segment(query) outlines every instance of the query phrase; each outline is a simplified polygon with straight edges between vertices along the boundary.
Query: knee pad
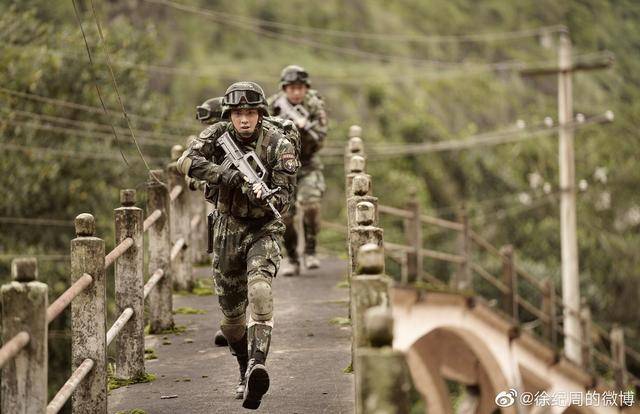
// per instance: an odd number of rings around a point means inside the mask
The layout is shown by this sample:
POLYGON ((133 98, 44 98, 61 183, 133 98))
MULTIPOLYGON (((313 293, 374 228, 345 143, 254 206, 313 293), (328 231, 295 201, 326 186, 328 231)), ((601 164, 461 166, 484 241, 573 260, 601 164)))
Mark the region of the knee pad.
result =
POLYGON ((221 323, 220 328, 228 342, 231 343, 237 342, 243 338, 246 328, 246 317, 244 313, 236 317, 227 317, 225 314, 221 323))
POLYGON ((251 310, 251 318, 255 321, 267 321, 273 318, 273 300, 272 291, 270 283, 260 278, 257 278, 249 282, 248 293, 248 299, 251 310))

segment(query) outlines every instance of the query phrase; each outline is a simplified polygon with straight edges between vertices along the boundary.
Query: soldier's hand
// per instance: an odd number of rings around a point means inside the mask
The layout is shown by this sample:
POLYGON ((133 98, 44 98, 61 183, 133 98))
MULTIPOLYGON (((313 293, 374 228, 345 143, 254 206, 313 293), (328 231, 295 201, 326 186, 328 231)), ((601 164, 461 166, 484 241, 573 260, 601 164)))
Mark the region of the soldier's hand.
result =
POLYGON ((307 122, 306 118, 301 118, 297 120, 295 122, 298 129, 304 129, 305 125, 306 127, 307 122))
POLYGON ((252 187, 252 189, 254 193, 256 198, 260 200, 263 198, 263 193, 261 185, 258 183, 254 183, 252 187))

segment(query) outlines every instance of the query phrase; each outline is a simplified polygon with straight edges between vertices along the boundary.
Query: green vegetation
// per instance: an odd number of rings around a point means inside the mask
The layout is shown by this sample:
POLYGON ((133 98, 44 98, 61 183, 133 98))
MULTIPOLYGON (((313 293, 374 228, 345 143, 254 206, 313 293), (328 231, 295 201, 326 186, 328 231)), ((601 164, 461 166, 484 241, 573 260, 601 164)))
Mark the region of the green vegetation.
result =
POLYGON ((109 375, 108 380, 108 392, 118 388, 128 386, 133 384, 142 383, 146 383, 151 382, 156 380, 156 375, 148 373, 145 373, 139 377, 130 379, 117 378, 109 375))
POLYGON ((153 360, 158 358, 156 352, 154 348, 146 348, 144 352, 145 354, 145 360, 153 360))
POLYGON ((353 367, 351 362, 350 364, 343 369, 342 372, 348 374, 353 373, 353 367))
POLYGON ((336 285, 337 288, 346 289, 350 287, 350 283, 348 279, 345 279, 345 280, 338 282, 336 285))
POLYGON ((342 317, 335 317, 329 320, 330 325, 331 324, 341 326, 348 326, 352 323, 351 322, 350 318, 342 317))
POLYGON ((175 292, 175 294, 183 296, 192 294, 198 296, 209 296, 214 295, 213 285, 211 279, 197 279, 191 292, 184 290, 179 291, 175 292))
POLYGON ((189 315, 204 314, 208 313, 205 310, 192 308, 190 307, 182 307, 174 309, 173 313, 176 314, 189 315))
MULTIPOLYGON (((171 328, 163 330, 158 333, 158 335, 169 334, 181 335, 182 333, 186 332, 187 328, 186 326, 182 325, 176 325, 171 328)), ((167 336, 162 339, 167 339, 167 336)))

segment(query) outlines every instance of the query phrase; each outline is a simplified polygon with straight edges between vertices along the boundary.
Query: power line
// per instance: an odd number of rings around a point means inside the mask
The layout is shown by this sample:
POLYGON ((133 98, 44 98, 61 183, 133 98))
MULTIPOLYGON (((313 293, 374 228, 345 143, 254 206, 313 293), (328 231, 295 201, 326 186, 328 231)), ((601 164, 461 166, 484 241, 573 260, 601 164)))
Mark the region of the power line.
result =
MULTIPOLYGON (((116 153, 91 152, 72 150, 68 150, 53 148, 41 147, 25 146, 8 143, 0 143, 0 148, 10 151, 22 152, 28 154, 57 155, 71 158, 101 160, 107 161, 122 160, 116 153)), ((162 164, 166 163, 166 158, 153 158, 152 156, 151 160, 162 164)), ((133 162, 137 162, 137 160, 133 160, 133 162)))
POLYGON ((39 261, 62 261, 70 259, 70 255, 66 254, 38 254, 34 255, 26 254, 9 254, 0 254, 0 260, 4 260, 7 261, 15 259, 13 258, 28 257, 35 257, 39 261))
MULTIPOLYGON (((416 64, 434 66, 440 68, 448 68, 462 66, 470 66, 469 64, 437 61, 433 60, 414 58, 410 56, 394 55, 388 55, 351 48, 333 45, 313 40, 279 33, 263 29, 254 24, 231 19, 227 17, 222 17, 212 10, 200 8, 179 3, 168 0, 145 0, 145 1, 170 7, 179 10, 200 15, 221 24, 237 27, 277 41, 283 41, 288 44, 295 43, 320 49, 334 53, 365 59, 379 61, 396 61, 400 60, 416 64)), ((519 62, 498 62, 500 63, 476 64, 470 65, 482 67, 486 70, 496 69, 497 70, 504 70, 510 68, 519 68, 522 64, 519 62)))
MULTIPOLYGON (((90 3, 93 17, 97 27, 99 35, 106 58, 106 63, 109 71, 116 95, 129 130, 137 151, 145 166, 152 177, 160 184, 164 184, 153 174, 151 174, 151 169, 145 158, 140 146, 137 140, 129 117, 128 116, 125 106, 120 93, 113 69, 110 62, 110 54, 104 38, 100 22, 95 9, 93 0, 90 0, 90 3)), ((91 58, 90 52, 86 38, 84 38, 85 44, 87 47, 87 51, 89 55, 91 65, 93 66, 93 62, 91 58)), ((72 0, 74 3, 75 8, 75 0, 72 0)))
MULTIPOLYGON (((95 122, 83 121, 67 118, 28 111, 19 110, 19 109, 3 107, 1 110, 11 114, 13 113, 30 118, 80 127, 85 127, 82 129, 94 128, 105 132, 109 130, 109 125, 95 122)), ((181 136, 151 131, 137 130, 139 135, 153 141, 159 141, 167 143, 175 143, 179 140, 182 140, 181 136)), ((128 131, 123 128, 115 127, 119 132, 124 135, 123 132, 128 135, 128 131)))
MULTIPOLYGON (((399 75, 362 77, 358 74, 350 74, 342 76, 324 76, 320 75, 314 76, 314 82, 329 86, 359 85, 373 83, 389 83, 413 79, 446 79, 485 73, 492 70, 516 70, 522 73, 530 71, 535 71, 555 65, 556 61, 550 58, 550 60, 530 62, 510 61, 494 62, 490 64, 458 63, 455 67, 444 70, 421 70, 417 72, 399 75)), ((112 59, 112 63, 124 67, 137 69, 144 72, 148 72, 180 76, 191 77, 195 76, 207 79, 220 78, 216 73, 220 68, 204 67, 191 68, 162 65, 137 63, 125 60, 112 59)), ((574 59, 599 58, 610 58, 611 54, 605 51, 574 55, 574 59)), ((72 57, 77 55, 64 51, 48 48, 46 53, 67 57, 72 57)), ((252 79, 262 82, 272 81, 274 77, 251 75, 252 79)))
MULTIPOLYGON (((318 28, 266 20, 206 9, 213 16, 229 20, 233 20, 247 24, 256 24, 261 26, 294 31, 302 33, 325 35, 344 38, 396 42, 410 42, 441 43, 481 41, 489 42, 503 40, 510 40, 531 37, 547 34, 551 34, 567 30, 564 26, 559 25, 505 32, 479 33, 452 35, 431 35, 358 32, 318 28)), ((166 0, 144 0, 151 3, 162 4, 166 6, 177 8, 186 5, 166 0)))
MULTIPOLYGON (((105 115, 109 114, 108 113, 99 85, 96 70, 95 72, 94 64, 92 56, 87 40, 86 36, 75 1, 76 0, 72 0, 73 7, 76 19, 81 31, 84 42, 89 60, 90 64, 90 72, 93 78, 93 82, 102 108, 105 115)), ((113 124, 109 121, 110 126, 118 148, 123 160, 128 167, 129 164, 124 154, 121 149, 117 133, 113 124)))
POLYGON ((0 217, 0 223, 10 224, 27 225, 32 225, 53 226, 70 227, 74 227, 74 223, 72 219, 67 220, 44 218, 40 218, 8 217, 0 217))
MULTIPOLYGON (((491 146, 528 140, 534 138, 556 132, 561 128, 581 128, 590 125, 611 122, 613 115, 609 110, 603 114, 594 116, 580 121, 575 121, 565 124, 565 126, 547 127, 542 125, 532 128, 514 131, 508 131, 475 135, 467 138, 417 144, 400 144, 395 147, 384 145, 379 147, 371 146, 367 149, 369 159, 383 159, 392 158, 400 156, 412 156, 429 153, 449 151, 456 151, 470 149, 478 147, 491 146)), ((343 151, 339 153, 336 151, 327 151, 322 154, 324 156, 344 156, 343 151)))
MULTIPOLYGON (((90 138, 103 140, 105 142, 109 143, 113 141, 113 136, 107 133, 74 128, 68 128, 51 125, 19 120, 7 119, 0 121, 0 125, 2 123, 13 125, 19 125, 30 129, 50 131, 70 135, 68 136, 83 138, 90 138)), ((167 148, 172 145, 170 143, 162 142, 156 142, 144 140, 142 145, 149 146, 163 147, 167 148)))
MULTIPOLYGON (((0 93, 17 97, 42 102, 61 107, 69 108, 103 115, 103 110, 99 107, 76 103, 63 100, 25 92, 18 91, 6 88, 0 86, 0 93)), ((189 129, 184 127, 183 123, 157 118, 133 114, 130 114, 130 116, 141 120, 147 122, 159 125, 169 125, 176 129, 181 129, 186 131, 189 129)), ((107 109, 110 116, 121 116, 121 113, 113 110, 107 109)))

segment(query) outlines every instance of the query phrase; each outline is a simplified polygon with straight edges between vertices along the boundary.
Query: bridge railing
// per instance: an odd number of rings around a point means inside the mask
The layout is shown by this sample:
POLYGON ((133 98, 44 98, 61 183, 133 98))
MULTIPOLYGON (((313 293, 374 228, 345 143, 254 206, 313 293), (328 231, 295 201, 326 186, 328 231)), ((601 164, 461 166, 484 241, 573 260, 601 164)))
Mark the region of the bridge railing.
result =
POLYGON ((172 297, 172 289, 191 290, 194 285, 192 266, 194 260, 202 261, 204 247, 207 235, 202 229, 206 209, 203 197, 188 190, 197 188, 177 171, 175 162, 182 151, 181 145, 172 149, 172 161, 165 170, 150 171, 147 193, 147 217, 136 205, 136 191, 128 189, 120 192, 121 206, 115 209, 115 248, 105 255, 105 241, 95 236, 95 218, 85 212, 75 218, 76 238, 71 241, 70 268, 71 286, 49 306, 47 296, 47 285, 37 281, 37 261, 33 258, 16 258, 12 263, 12 283, 3 285, 0 291, 2 302, 2 337, 6 339, 0 351, 0 367, 2 371, 2 412, 57 413, 72 396, 72 413, 107 413, 107 347, 116 339, 116 377, 138 380, 145 376, 144 357, 145 299, 149 309, 148 321, 151 334, 174 328, 172 297), (47 405, 47 355, 48 325, 71 305, 72 375, 47 405), (106 291, 106 271, 114 265, 115 299, 118 317, 107 331, 106 291), (148 244, 147 280, 144 284, 145 264, 145 236, 148 244))
MULTIPOLYGON (((624 331, 615 325, 610 332, 593 323, 586 302, 578 312, 565 308, 550 276, 542 279, 532 275, 518 264, 513 246, 496 247, 471 228, 466 212, 462 209, 457 222, 423 214, 415 191, 405 203, 403 208, 379 204, 378 199, 371 194, 371 176, 365 173, 366 160, 360 127, 352 127, 349 142, 345 151, 345 185, 347 197, 347 228, 350 265, 348 269, 351 280, 351 300, 358 296, 352 291, 361 289, 351 276, 357 273, 358 249, 368 242, 382 247, 385 256, 400 267, 399 283, 426 283, 433 288, 478 295, 481 280, 493 289, 481 289, 484 298, 506 317, 510 318, 518 330, 527 330, 554 349, 558 356, 564 337, 561 314, 569 313, 579 318, 583 329, 582 338, 572 338, 581 344, 583 351, 583 367, 595 377, 605 373, 613 374, 617 389, 625 389, 628 385, 640 387, 640 380, 627 369, 627 360, 631 359, 640 365, 640 353, 624 344, 624 331), (456 251, 441 251, 425 247, 425 225, 434 233, 452 233, 457 240, 456 251), (404 240, 391 242, 382 238, 383 230, 378 227, 383 214, 394 220, 400 220, 404 240), (458 267, 448 281, 425 270, 425 259, 458 267), (518 292, 526 292, 526 296, 518 292)), ((362 313, 354 314, 352 304, 351 313, 355 342, 358 343, 362 313)))

